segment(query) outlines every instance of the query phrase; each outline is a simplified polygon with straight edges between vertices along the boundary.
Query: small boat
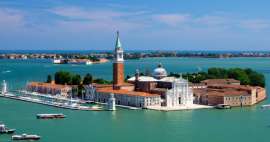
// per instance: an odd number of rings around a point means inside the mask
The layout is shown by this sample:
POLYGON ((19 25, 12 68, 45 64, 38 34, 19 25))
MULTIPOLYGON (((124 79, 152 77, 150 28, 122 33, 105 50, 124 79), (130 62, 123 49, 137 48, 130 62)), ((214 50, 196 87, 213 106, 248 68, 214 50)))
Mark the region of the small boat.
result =
POLYGON ((231 106, 229 105, 223 104, 219 104, 214 107, 217 109, 231 109, 231 106))
POLYGON ((20 135, 14 135, 12 136, 12 140, 39 140, 41 137, 37 135, 33 135, 24 134, 20 135))
POLYGON ((67 60, 63 59, 54 59, 53 62, 55 64, 66 64, 67 62, 67 60))
POLYGON ((265 108, 270 108, 270 104, 266 104, 268 105, 263 105, 260 107, 264 109, 265 108))
POLYGON ((37 119, 53 119, 63 118, 67 117, 63 114, 37 114, 36 117, 37 115, 37 119))
POLYGON ((7 128, 4 124, 0 124, 0 134, 13 134, 16 130, 15 129, 11 129, 7 128))

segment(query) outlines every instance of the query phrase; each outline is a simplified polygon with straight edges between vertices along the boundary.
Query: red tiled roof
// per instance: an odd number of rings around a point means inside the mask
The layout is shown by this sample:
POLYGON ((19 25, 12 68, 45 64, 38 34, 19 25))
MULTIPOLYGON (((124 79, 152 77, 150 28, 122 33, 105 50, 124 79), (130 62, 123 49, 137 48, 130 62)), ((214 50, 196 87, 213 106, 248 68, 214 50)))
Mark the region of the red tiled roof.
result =
POLYGON ((96 92, 97 90, 97 92, 106 93, 112 93, 122 95, 137 96, 147 97, 160 96, 157 94, 153 94, 144 92, 130 91, 122 89, 118 90, 115 90, 111 87, 104 87, 102 88, 97 88, 96 92))
POLYGON ((247 91, 243 91, 229 90, 208 90, 207 95, 212 96, 246 96, 250 95, 247 91))
POLYGON ((217 84, 221 84, 236 83, 240 83, 240 81, 239 80, 231 79, 209 79, 201 81, 202 83, 217 84))
POLYGON ((44 87, 49 88, 62 89, 66 87, 71 87, 67 85, 54 84, 50 83, 36 82, 31 82, 27 85, 33 87, 44 87))

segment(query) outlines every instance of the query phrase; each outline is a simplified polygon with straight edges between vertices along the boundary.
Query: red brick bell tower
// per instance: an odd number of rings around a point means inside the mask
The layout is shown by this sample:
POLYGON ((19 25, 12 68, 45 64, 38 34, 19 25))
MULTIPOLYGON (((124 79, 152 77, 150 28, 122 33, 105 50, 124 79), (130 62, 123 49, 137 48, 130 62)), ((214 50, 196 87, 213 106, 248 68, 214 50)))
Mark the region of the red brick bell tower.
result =
POLYGON ((113 89, 120 89, 122 84, 124 84, 124 65, 123 50, 121 46, 121 44, 119 36, 119 32, 117 30, 117 36, 115 48, 114 54, 113 71, 113 89))

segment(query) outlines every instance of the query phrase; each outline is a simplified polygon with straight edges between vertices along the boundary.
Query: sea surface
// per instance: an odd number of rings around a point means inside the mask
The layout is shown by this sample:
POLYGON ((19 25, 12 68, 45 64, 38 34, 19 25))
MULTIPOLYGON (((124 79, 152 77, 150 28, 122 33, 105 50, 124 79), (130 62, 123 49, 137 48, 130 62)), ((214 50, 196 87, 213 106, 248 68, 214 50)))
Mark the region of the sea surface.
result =
MULTIPOLYGON (((270 142, 270 110, 263 110, 259 107, 264 104, 270 104, 269 99, 255 106, 240 108, 235 108, 228 110, 220 110, 212 109, 185 111, 164 112, 145 110, 133 110, 119 109, 113 112, 108 111, 100 112, 74 111, 61 109, 35 104, 8 99, 0 98, 0 120, 11 128, 16 128, 18 134, 23 133, 42 135, 40 142, 166 142, 265 142, 270 142), (38 113, 63 113, 68 116, 66 119, 58 120, 37 120, 35 116, 38 113)), ((98 64, 88 66, 84 65, 53 65, 50 60, 0 60, 0 81, 6 80, 10 90, 14 90, 24 88, 27 82, 34 81, 45 81, 48 74, 54 74, 56 71, 63 70, 71 71, 78 74, 84 75, 91 72, 94 76, 112 80, 112 63, 98 64)), ((229 68, 233 67, 250 68, 262 73, 266 76, 266 88, 269 93, 270 85, 270 58, 241 58, 219 59, 195 58, 149 58, 140 60, 130 60, 125 62, 125 74, 133 75, 138 68, 141 72, 148 70, 152 71, 160 61, 168 72, 190 72, 205 71, 210 67, 222 67, 229 68)), ((0 142, 9 142, 11 135, 0 135, 0 142)))

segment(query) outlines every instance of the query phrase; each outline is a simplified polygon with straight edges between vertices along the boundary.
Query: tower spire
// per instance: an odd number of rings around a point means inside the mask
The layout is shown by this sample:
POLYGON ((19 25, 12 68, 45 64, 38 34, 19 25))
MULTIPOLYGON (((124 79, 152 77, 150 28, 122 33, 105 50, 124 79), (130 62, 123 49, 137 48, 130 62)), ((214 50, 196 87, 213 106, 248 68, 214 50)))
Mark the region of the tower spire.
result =
POLYGON ((122 47, 120 40, 119 33, 119 31, 117 31, 117 36, 115 48, 118 49, 122 47))
POLYGON ((117 35, 114 54, 113 72, 113 88, 116 89, 120 89, 124 82, 124 63, 123 65, 124 59, 124 52, 122 47, 121 44, 119 36, 119 31, 117 31, 117 35))

